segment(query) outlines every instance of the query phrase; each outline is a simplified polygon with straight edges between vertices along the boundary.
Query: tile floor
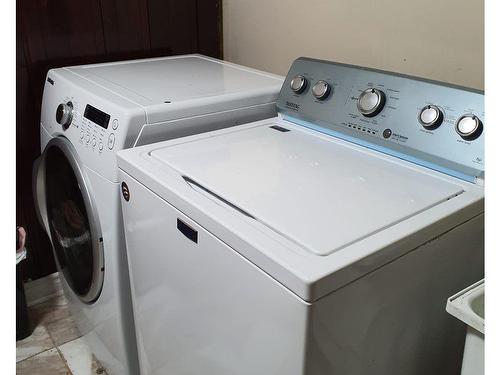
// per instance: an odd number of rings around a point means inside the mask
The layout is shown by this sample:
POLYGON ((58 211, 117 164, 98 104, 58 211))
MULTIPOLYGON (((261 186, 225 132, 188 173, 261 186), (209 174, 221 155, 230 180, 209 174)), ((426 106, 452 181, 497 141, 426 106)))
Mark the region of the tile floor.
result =
POLYGON ((24 375, 91 375, 96 374, 107 375, 104 369, 95 358, 82 338, 71 317, 66 299, 60 289, 51 294, 49 298, 38 298, 34 303, 30 303, 29 288, 28 282, 26 293, 28 298, 29 314, 35 328, 31 336, 16 343, 16 373, 24 375))

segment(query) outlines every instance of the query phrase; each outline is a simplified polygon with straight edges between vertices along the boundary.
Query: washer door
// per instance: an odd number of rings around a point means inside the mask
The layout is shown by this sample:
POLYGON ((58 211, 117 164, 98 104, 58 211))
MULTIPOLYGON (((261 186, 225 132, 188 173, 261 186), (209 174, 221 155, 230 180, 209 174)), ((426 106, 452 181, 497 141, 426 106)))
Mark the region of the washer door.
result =
POLYGON ((102 288, 104 277, 104 258, 101 231, 97 211, 90 192, 90 184, 73 146, 66 138, 58 137, 51 140, 47 145, 41 157, 35 164, 34 185, 35 199, 40 221, 50 237, 59 271, 62 272, 67 282, 76 295, 85 303, 92 303, 98 298, 102 288))

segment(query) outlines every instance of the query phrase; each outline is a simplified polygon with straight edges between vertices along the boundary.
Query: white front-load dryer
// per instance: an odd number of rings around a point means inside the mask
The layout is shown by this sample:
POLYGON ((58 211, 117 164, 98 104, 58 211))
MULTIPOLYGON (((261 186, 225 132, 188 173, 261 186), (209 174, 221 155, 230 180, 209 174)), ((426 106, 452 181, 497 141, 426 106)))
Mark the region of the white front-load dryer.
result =
POLYGON ((77 326, 86 339, 91 349, 110 374, 135 375, 139 373, 134 325, 130 296, 130 286, 119 198, 122 192, 118 177, 116 151, 134 146, 232 126, 243 122, 270 117, 275 114, 275 101, 282 82, 281 77, 199 55, 180 56, 71 67, 49 70, 44 89, 40 129, 42 156, 35 162, 33 179, 36 204, 40 219, 50 238, 64 290, 77 326))

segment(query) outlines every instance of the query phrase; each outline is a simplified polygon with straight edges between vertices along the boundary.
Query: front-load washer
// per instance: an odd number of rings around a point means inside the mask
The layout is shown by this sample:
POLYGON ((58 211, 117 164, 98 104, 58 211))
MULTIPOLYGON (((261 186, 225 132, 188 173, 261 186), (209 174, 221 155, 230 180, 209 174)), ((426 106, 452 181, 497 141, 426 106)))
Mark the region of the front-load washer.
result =
POLYGON ((132 296, 142 374, 273 375, 388 375, 459 374, 465 329, 444 311, 443 300, 483 276, 483 118, 483 94, 467 89, 385 72, 305 58, 294 61, 277 100, 278 117, 208 133, 118 152, 120 178, 128 193, 121 198, 132 287, 132 296))
POLYGON ((41 221, 51 240, 59 273, 77 325, 94 353, 110 374, 138 375, 137 355, 121 210, 119 199, 121 193, 116 158, 116 151, 142 144, 232 126, 243 122, 274 116, 276 100, 283 78, 199 55, 180 56, 63 68, 50 70, 47 75, 44 90, 40 128, 42 155, 34 169, 34 188, 41 221))

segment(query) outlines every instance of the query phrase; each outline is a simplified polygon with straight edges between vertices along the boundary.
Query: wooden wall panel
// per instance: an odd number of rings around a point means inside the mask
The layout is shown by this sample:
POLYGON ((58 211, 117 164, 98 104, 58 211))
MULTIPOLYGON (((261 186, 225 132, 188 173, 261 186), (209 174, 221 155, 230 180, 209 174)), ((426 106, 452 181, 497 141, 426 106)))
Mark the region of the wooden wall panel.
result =
POLYGON ((22 267, 24 278, 36 279, 55 271, 55 265, 49 240, 36 219, 31 186, 31 173, 33 161, 40 155, 39 122, 43 85, 47 71, 52 68, 71 65, 189 53, 201 53, 222 59, 221 39, 221 21, 220 16, 221 0, 99 0, 17 0, 16 5, 16 50, 16 76, 17 80, 16 95, 16 221, 27 229, 29 255, 22 267))
POLYGON ((116 56, 118 59, 122 56, 129 54, 135 54, 139 57, 145 56, 150 50, 149 20, 148 17, 148 3, 145 1, 129 0, 109 0, 101 2, 101 6, 106 53, 110 57, 116 56))
POLYGON ((175 0, 149 0, 149 21, 151 36, 151 46, 152 52, 159 55, 164 54, 171 54, 175 55, 189 53, 193 51, 198 51, 197 46, 197 25, 196 0, 185 0, 181 1, 175 0))
MULTIPOLYGON (((21 269, 23 274, 35 279, 51 272, 56 268, 49 245, 48 239, 38 223, 34 213, 33 199, 31 193, 31 165, 29 161, 33 160, 39 155, 39 128, 36 116, 36 101, 33 95, 33 89, 30 85, 29 67, 26 52, 26 47, 19 37, 16 41, 16 115, 17 119, 16 150, 17 167, 16 172, 16 185, 17 189, 16 206, 16 221, 29 229, 26 246, 31 249, 35 249, 27 260, 21 263, 21 269)), ((20 22, 17 22, 18 32, 20 32, 20 22)))
POLYGON ((197 21, 198 29, 198 34, 197 38, 198 44, 198 51, 202 54, 214 57, 219 57, 223 49, 222 38, 218 36, 222 35, 222 7, 220 2, 216 1, 197 0, 197 11, 198 17, 197 21), (218 20, 215 23, 214 20, 218 20))

